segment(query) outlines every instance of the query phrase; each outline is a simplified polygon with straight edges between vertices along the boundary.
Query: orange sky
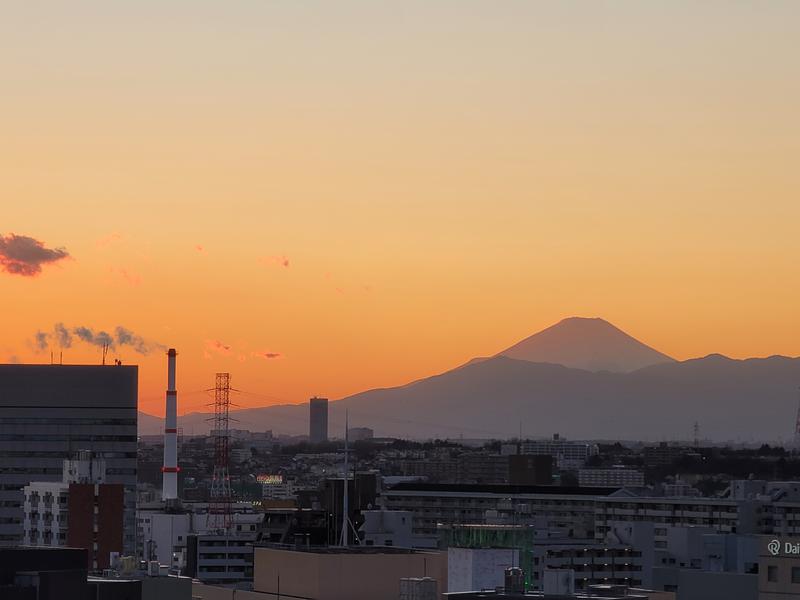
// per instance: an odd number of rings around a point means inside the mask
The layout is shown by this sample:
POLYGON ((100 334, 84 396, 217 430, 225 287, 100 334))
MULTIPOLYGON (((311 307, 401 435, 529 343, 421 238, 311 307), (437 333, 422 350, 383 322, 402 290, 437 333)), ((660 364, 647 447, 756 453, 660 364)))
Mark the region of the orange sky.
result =
MULTIPOLYGON (((68 251, 71 258, 44 266, 39 277, 0 273, 0 361, 47 362, 50 351, 36 351, 34 336, 58 323, 110 331, 121 325, 152 342, 178 348, 182 411, 201 408, 216 371, 231 371, 241 405, 302 401, 314 393, 336 398, 372 387, 402 384, 503 348, 567 315, 601 316, 659 350, 681 359, 718 351, 735 357, 800 353, 800 113, 800 7, 791 1, 763 5, 723 2, 403 2, 390 7, 380 3, 143 2, 110 4, 96 0, 44 7, 27 3, 5 10, 0 25, 3 94, 0 100, 0 235, 22 234, 68 251)), ((140 365, 141 408, 161 413, 166 362, 160 349, 144 357, 124 346, 111 354, 140 365)), ((64 353, 68 362, 99 362, 99 350, 77 341, 64 353)))

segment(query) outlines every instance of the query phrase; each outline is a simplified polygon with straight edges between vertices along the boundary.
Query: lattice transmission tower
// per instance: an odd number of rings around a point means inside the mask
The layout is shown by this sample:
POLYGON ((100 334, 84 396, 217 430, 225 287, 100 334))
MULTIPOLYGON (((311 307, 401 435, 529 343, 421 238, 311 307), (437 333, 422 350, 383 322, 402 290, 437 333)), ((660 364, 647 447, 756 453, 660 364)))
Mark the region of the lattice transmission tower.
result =
POLYGON ((210 502, 207 520, 207 526, 210 530, 226 532, 230 530, 232 522, 232 512, 231 507, 232 501, 229 468, 229 418, 230 396, 230 373, 217 373, 216 378, 214 408, 214 427, 212 431, 215 442, 215 453, 213 477, 210 493, 210 502))

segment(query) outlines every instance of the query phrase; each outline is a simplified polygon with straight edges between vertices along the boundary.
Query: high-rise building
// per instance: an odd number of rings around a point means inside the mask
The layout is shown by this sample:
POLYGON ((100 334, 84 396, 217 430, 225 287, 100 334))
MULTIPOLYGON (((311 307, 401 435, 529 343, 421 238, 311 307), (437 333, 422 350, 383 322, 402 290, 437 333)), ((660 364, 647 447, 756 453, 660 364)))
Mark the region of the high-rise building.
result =
POLYGON ((312 397, 309 403, 309 441, 312 443, 318 443, 327 442, 328 438, 328 399, 324 398, 312 397))
POLYGON ((34 481, 61 482, 63 461, 71 458, 78 450, 88 450, 105 461, 107 468, 107 482, 122 484, 124 491, 124 528, 123 547, 126 554, 134 554, 136 524, 135 520, 137 468, 137 416, 138 370, 137 366, 0 365, 0 502, 0 546, 19 545, 23 539, 23 487, 34 481))

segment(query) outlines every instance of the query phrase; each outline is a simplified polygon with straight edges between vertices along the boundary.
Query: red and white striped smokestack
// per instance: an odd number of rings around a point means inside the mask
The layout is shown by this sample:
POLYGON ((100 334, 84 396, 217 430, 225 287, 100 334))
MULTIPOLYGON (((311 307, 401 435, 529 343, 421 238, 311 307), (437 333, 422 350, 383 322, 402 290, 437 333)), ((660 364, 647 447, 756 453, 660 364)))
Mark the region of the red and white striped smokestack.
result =
POLYGON ((176 379, 176 350, 171 348, 168 352, 168 382, 166 394, 166 405, 164 439, 164 460, 162 470, 162 500, 178 499, 177 474, 179 470, 177 463, 177 402, 176 379))

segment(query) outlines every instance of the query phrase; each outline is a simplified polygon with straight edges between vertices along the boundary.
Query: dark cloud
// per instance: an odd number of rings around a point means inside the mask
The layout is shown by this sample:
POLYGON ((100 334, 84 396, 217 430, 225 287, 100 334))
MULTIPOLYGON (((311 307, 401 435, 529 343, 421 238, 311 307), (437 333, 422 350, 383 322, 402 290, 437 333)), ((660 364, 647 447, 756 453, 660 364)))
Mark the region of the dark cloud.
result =
POLYGON ((282 358, 282 354, 277 352, 263 351, 253 352, 252 356, 260 358, 267 360, 272 360, 282 358))
POLYGON ((18 235, 12 233, 7 236, 0 236, 0 267, 7 273, 30 277, 40 275, 43 265, 56 262, 70 256, 64 248, 49 249, 45 247, 43 243, 31 237, 18 235))

